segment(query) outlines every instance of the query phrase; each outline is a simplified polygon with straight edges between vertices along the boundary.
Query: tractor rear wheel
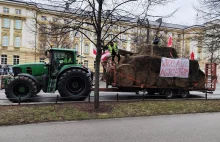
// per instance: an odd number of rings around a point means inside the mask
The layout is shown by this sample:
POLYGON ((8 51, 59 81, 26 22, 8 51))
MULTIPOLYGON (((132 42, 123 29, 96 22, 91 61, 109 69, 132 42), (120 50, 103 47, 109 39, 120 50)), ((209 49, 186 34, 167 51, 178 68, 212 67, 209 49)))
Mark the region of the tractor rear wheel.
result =
POLYGON ((28 77, 22 76, 18 76, 8 84, 5 90, 6 97, 12 102, 17 103, 19 100, 19 96, 21 102, 27 101, 31 99, 31 97, 34 97, 37 93, 37 86, 36 82, 32 79, 28 77))
POLYGON ((92 84, 91 76, 89 74, 82 70, 78 69, 71 69, 64 73, 60 78, 58 84, 58 90, 61 96, 69 100, 82 101, 86 99, 90 93, 91 92, 92 84))

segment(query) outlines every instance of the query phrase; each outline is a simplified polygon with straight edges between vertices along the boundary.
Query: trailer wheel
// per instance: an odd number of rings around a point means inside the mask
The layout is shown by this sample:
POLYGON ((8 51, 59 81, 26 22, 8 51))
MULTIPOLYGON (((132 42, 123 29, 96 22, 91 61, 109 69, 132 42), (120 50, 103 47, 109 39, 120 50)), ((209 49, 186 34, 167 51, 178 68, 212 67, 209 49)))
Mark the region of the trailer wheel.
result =
POLYGON ((61 97, 65 97, 65 99, 70 100, 77 101, 81 101, 85 100, 90 93, 91 92, 92 84, 91 76, 83 70, 72 69, 67 71, 60 77, 58 84, 58 90, 61 96, 61 97))
POLYGON ((166 89, 164 92, 164 95, 168 98, 173 98, 174 96, 174 91, 170 89, 166 89))
POLYGON ((182 98, 187 98, 189 94, 189 91, 181 90, 180 89, 180 94, 182 98))
POLYGON ((37 86, 36 82, 32 79, 28 77, 22 76, 18 76, 8 84, 5 90, 6 97, 12 102, 17 103, 19 100, 19 96, 21 102, 27 101, 31 99, 31 97, 33 97, 37 94, 38 90, 37 91, 37 86))
POLYGON ((148 89, 148 91, 147 89, 148 95, 155 95, 156 92, 152 89, 148 89))

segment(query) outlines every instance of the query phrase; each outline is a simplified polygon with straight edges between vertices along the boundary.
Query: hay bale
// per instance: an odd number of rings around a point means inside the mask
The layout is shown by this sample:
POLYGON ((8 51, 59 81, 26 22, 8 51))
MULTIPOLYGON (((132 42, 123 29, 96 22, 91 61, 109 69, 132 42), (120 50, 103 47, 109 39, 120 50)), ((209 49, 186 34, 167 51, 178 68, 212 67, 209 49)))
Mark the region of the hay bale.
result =
POLYGON ((146 85, 151 85, 152 86, 156 85, 158 79, 157 75, 158 77, 158 74, 154 72, 150 72, 149 75, 149 77, 147 81, 146 85))
POLYGON ((137 72, 138 71, 148 71, 150 70, 155 73, 159 73, 160 71, 161 58, 153 56, 146 55, 143 55, 139 56, 135 56, 130 58, 130 60, 127 59, 127 60, 123 62, 127 62, 127 64, 131 64, 137 72))
MULTIPOLYGON (((205 84, 205 76, 203 72, 199 69, 199 65, 198 61, 194 60, 190 60, 189 63, 189 77, 187 78, 171 78, 159 77, 161 63, 161 59, 162 57, 173 58, 178 58, 177 52, 174 48, 166 47, 162 47, 150 45, 146 45, 148 46, 143 46, 138 54, 135 54, 131 56, 122 56, 121 59, 120 64, 116 67, 117 71, 121 73, 137 80, 137 82, 134 81, 126 77, 119 74, 117 74, 117 84, 119 84, 119 86, 131 86, 135 84, 138 85, 142 84, 156 86, 163 88, 170 87, 188 87, 193 86, 194 82, 198 82, 197 87, 204 88, 205 84), (153 50, 153 55, 151 55, 151 50, 153 50)), ((120 51, 124 54, 130 53, 125 51, 120 51)))
POLYGON ((175 78, 174 81, 174 86, 177 87, 187 87, 188 85, 189 80, 186 78, 175 78))
MULTIPOLYGON (((199 82, 204 76, 201 74, 199 74, 199 66, 198 61, 192 60, 189 61, 189 68, 190 66, 189 73, 189 78, 163 78, 159 77, 161 62, 161 57, 155 56, 144 55, 141 55, 137 56, 132 56, 123 60, 123 62, 132 66, 135 72, 135 78, 142 84, 151 85, 155 85, 159 87, 185 87, 192 86, 194 82, 199 82)), ((203 84, 202 82, 200 86, 203 86, 204 82, 203 84)))
POLYGON ((206 80, 204 72, 203 73, 200 69, 198 75, 199 73, 198 77, 199 75, 198 83, 196 87, 199 88, 204 88, 206 83, 206 80))
POLYGON ((135 78, 135 72, 133 68, 130 64, 120 64, 122 65, 118 65, 116 68, 117 72, 116 78, 117 76, 117 84, 120 86, 131 86, 135 83, 134 82, 132 79, 136 79, 135 78), (131 79, 129 78, 133 78, 131 79), (127 77, 128 76, 130 77, 127 77))
POLYGON ((118 51, 120 55, 124 56, 133 55, 134 53, 133 52, 121 49, 118 50, 120 51, 118 51))
POLYGON ((159 87, 164 88, 173 86, 173 78, 168 78, 162 77, 164 78, 160 77, 159 76, 158 74, 157 83, 156 81, 156 86, 159 87))
POLYGON ((178 57, 177 53, 175 49, 170 47, 165 47, 150 45, 145 46, 141 47, 140 52, 139 51, 138 55, 152 55, 151 52, 152 49, 153 51, 153 55, 156 56, 164 57, 173 58, 178 58, 178 57))

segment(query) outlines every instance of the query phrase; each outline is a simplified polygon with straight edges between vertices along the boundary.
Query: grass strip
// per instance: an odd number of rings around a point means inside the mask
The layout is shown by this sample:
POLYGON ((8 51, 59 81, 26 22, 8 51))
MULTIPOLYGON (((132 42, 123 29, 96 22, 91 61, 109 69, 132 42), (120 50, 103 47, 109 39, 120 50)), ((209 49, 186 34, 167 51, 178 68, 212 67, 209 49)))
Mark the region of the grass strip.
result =
POLYGON ((96 113, 93 108, 93 103, 77 103, 55 104, 42 104, 32 105, 10 106, 0 106, 0 125, 12 125, 34 123, 43 122, 62 121, 81 120, 96 119, 119 118, 125 117, 146 116, 164 115, 181 114, 193 113, 216 112, 220 112, 220 100, 175 100, 171 101, 157 101, 123 102, 100 102, 100 110, 96 113))

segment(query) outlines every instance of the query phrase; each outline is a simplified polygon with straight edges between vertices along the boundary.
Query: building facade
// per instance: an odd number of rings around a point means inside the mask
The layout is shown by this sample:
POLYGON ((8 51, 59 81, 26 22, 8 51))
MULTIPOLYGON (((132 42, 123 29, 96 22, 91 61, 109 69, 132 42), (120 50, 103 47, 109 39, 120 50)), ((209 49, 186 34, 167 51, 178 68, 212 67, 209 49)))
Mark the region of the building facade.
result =
MULTIPOLYGON (((43 36, 43 34, 39 34, 39 30, 45 31, 49 25, 51 29, 51 21, 56 22, 60 19, 57 18, 58 13, 56 10, 57 8, 53 6, 40 4, 38 3, 26 2, 19 0, 4 0, 0 2, 0 36, 1 34, 0 43, 0 63, 3 64, 13 65, 21 63, 45 61, 45 57, 43 55, 43 51, 50 46, 59 47, 72 48, 76 50, 81 55, 85 58, 78 58, 78 62, 81 62, 92 70, 94 70, 95 60, 95 55, 93 54, 94 44, 82 35, 78 33, 73 33, 72 31, 67 34, 63 35, 62 44, 58 44, 56 36, 51 40, 47 41, 47 36, 43 36), (41 23, 41 26, 37 26, 36 20, 41 23)), ((190 27, 182 25, 178 25, 169 23, 163 23, 161 29, 163 30, 159 33, 167 40, 170 35, 172 38, 172 45, 177 51, 179 56, 189 58, 191 53, 194 52, 195 56, 195 59, 199 60, 202 68, 204 63, 202 59, 203 57, 201 41, 196 41, 192 39, 196 34, 202 30, 202 26, 192 26, 190 27)), ((146 36, 146 29, 140 26, 130 30, 120 35, 118 43, 119 48, 124 49, 131 51, 135 51, 137 47, 135 40, 135 36, 146 36)), ((118 25, 114 29, 119 30, 124 28, 129 25, 125 22, 118 25)), ((150 20, 151 27, 157 27, 159 23, 150 20)), ((156 31, 151 29, 149 34, 154 35, 156 31)), ((92 39, 94 39, 94 35, 88 33, 88 36, 92 39)), ((61 21, 61 23, 65 24, 65 21, 61 21)))

